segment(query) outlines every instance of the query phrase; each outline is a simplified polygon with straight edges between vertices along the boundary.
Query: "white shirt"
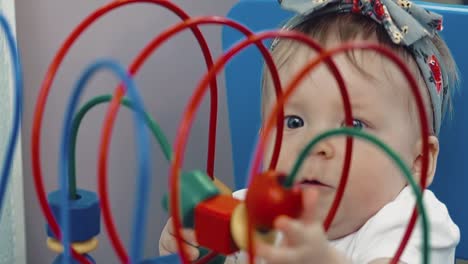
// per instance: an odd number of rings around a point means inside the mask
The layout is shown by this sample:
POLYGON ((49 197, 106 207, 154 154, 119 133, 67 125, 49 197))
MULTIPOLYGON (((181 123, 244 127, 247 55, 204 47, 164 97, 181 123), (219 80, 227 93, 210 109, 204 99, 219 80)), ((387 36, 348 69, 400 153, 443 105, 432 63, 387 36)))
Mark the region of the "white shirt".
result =
MULTIPOLYGON (((380 258, 392 258, 398 247, 405 231, 415 204, 415 197, 412 192, 410 187, 406 186, 394 200, 387 204, 365 223, 358 231, 340 239, 329 241, 332 245, 352 259, 353 263, 368 263, 373 260, 380 258)), ((436 264, 454 263, 455 255, 455 250, 460 238, 460 232, 458 227, 452 220, 445 205, 437 199, 433 193, 429 190, 425 190, 423 200, 427 216, 429 221, 430 257, 431 263, 436 264)), ((422 225, 419 219, 400 261, 405 263, 414 264, 422 263, 422 225)))
MULTIPOLYGON (((351 259, 353 263, 359 264, 368 263, 373 260, 381 258, 392 258, 398 247, 405 231, 415 204, 415 198, 410 187, 406 186, 395 199, 387 204, 372 217, 356 232, 339 239, 330 242, 336 249, 344 254, 351 259)), ((445 264, 454 263, 455 255, 455 250, 460 238, 460 232, 457 226, 452 220, 445 205, 437 199, 433 193, 429 190, 425 190, 423 200, 429 222, 430 258, 432 264, 445 264)), ((409 264, 417 264, 422 263, 422 235, 421 222, 419 219, 400 261, 409 264)), ((246 189, 234 192, 233 196, 239 199, 245 199, 246 189)))

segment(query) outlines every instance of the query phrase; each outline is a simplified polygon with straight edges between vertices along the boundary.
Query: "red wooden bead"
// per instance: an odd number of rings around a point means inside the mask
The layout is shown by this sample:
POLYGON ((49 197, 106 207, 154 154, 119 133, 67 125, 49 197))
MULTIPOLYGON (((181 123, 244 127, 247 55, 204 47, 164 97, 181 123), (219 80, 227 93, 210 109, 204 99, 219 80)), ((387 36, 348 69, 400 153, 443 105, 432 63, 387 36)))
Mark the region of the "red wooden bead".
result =
POLYGON ((195 233, 197 241, 200 245, 211 249, 219 253, 226 255, 231 254, 239 250, 234 241, 231 234, 231 227, 230 227, 233 210, 242 202, 229 195, 217 195, 198 204, 195 209, 195 233))
POLYGON ((255 228, 262 230, 269 230, 273 228, 273 223, 276 218, 283 215, 295 218, 299 217, 303 209, 302 198, 302 191, 297 187, 287 188, 282 185, 282 181, 285 179, 285 175, 274 171, 269 171, 257 176, 256 176, 250 186, 246 196, 246 201, 247 211, 253 221, 255 228))

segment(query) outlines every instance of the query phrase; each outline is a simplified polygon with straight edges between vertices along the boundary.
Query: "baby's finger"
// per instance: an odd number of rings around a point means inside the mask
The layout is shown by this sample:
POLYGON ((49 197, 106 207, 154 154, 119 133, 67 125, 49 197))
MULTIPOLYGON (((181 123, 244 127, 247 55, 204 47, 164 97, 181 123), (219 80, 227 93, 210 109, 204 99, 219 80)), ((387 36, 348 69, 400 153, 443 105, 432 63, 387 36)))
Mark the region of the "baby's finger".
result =
MULTIPOLYGON (((184 229, 183 228, 182 233, 183 240, 190 244, 194 246, 198 246, 198 242, 197 244, 196 239, 195 233, 193 229, 184 229)), ((173 224, 173 219, 171 218, 170 217, 164 228, 170 235, 175 237, 175 232, 173 224)))
POLYGON ((286 241, 290 246, 295 245, 299 245, 305 242, 306 240, 305 232, 304 231, 305 227, 304 226, 300 221, 289 218, 289 217, 282 216, 275 220, 275 221, 274 225, 277 230, 282 232, 286 241))
POLYGON ((298 256, 299 256, 295 250, 291 248, 285 247, 276 247, 272 245, 264 243, 258 243, 256 246, 256 252, 257 256, 262 258, 269 264, 275 264, 294 263, 298 262, 298 256))
POLYGON ((172 217, 170 218, 169 218, 164 228, 165 231, 166 229, 169 233, 173 233, 174 231, 173 221, 172 217))
POLYGON ((303 194, 303 211, 301 219, 302 219, 305 224, 309 224, 313 223, 315 219, 315 215, 318 197, 318 191, 314 189, 309 188, 305 188, 302 190, 303 194))
MULTIPOLYGON (((179 252, 176 240, 175 239, 165 238, 160 244, 160 254, 162 255, 166 255, 170 254, 177 253, 179 252)), ((186 243, 183 243, 183 248, 188 254, 190 260, 193 261, 199 258, 199 252, 198 248, 195 247, 186 243)))
MULTIPOLYGON (((196 240, 196 238, 194 230, 190 229, 183 229, 182 232, 182 237, 183 239, 186 243, 196 247, 198 244, 196 240)), ((175 233, 169 233, 173 238, 175 241, 175 233)))

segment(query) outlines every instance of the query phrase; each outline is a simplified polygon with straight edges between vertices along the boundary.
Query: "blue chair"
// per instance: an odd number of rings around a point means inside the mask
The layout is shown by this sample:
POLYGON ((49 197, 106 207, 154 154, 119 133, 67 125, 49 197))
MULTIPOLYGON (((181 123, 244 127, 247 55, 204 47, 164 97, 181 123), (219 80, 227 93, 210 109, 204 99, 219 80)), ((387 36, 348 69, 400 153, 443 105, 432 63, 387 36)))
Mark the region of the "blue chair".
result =
MULTIPOLYGON (((256 48, 252 47, 244 51, 227 65, 225 74, 233 156, 235 181, 235 187, 239 189, 245 186, 249 163, 257 137, 260 121, 260 90, 262 63, 262 57, 256 48)), ((465 203, 468 199, 468 103, 468 94, 462 81, 462 87, 455 97, 454 102, 455 111, 454 118, 449 122, 447 118, 440 136, 441 146, 437 174, 431 188, 436 194, 447 206, 453 219, 459 226, 461 230, 461 241, 456 254, 459 259, 468 259, 468 208, 465 203)), ((445 5, 419 2, 424 6, 443 15, 445 28, 442 34, 451 49, 460 69, 462 78, 468 76, 468 53, 464 50, 468 43, 468 35, 461 31, 468 29, 468 7, 452 5, 445 5)), ((229 12, 228 17, 243 24, 255 32, 276 29, 293 14, 282 10, 276 0, 240 0, 229 12)), ((240 33, 229 28, 223 28, 223 49, 227 51, 232 45, 245 38, 240 33)), ((268 47, 271 41, 265 42, 268 47)))

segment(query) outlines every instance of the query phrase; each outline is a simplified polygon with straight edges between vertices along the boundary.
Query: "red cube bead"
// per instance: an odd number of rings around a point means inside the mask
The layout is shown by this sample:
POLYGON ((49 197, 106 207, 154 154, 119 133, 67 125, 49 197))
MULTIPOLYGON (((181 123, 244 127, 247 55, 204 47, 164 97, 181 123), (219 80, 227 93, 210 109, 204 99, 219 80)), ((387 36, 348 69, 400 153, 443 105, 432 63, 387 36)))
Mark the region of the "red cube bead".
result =
POLYGON ((229 195, 218 195, 208 199, 198 204, 195 210, 195 233, 197 241, 200 245, 208 248, 225 255, 231 254, 239 250, 234 241, 233 240, 230 229, 231 220, 233 211, 241 202, 229 195))

